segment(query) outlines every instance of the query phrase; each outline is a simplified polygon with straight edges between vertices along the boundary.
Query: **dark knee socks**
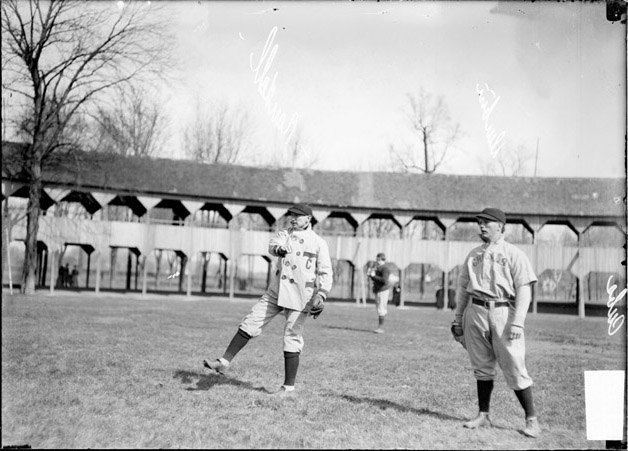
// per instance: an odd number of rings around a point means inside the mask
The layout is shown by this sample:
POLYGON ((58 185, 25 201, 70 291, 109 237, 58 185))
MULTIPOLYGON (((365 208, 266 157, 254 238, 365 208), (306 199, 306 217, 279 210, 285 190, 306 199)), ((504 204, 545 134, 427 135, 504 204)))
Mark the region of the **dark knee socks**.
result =
POLYGON ((380 329, 384 324, 385 316, 379 316, 378 318, 379 324, 378 322, 380 329))
POLYGON ((532 390, 531 386, 527 388, 522 390, 514 390, 517 397, 525 412, 526 418, 531 418, 536 416, 533 401, 532 390))
POLYGON ((296 377, 299 364, 299 357, 300 353, 296 352, 284 352, 285 366, 285 373, 284 386, 294 386, 295 384, 296 377))
POLYGON ((230 362, 237 354, 248 342, 251 337, 248 333, 244 332, 242 329, 238 329, 238 332, 234 335, 223 356, 224 359, 230 362))
POLYGON ((494 383, 492 380, 477 380, 477 389, 478 395, 479 411, 482 412, 488 413, 490 408, 490 404, 491 394, 493 389, 494 383))

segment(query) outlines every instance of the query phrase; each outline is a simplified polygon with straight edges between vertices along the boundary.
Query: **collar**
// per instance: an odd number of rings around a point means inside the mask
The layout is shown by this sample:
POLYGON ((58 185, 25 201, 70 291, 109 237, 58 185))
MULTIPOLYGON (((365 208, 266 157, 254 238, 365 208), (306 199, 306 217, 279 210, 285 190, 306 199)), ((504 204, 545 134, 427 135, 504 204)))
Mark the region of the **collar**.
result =
POLYGON ((501 244, 505 243, 505 241, 503 235, 496 240, 497 241, 485 243, 486 247, 493 245, 501 244))
POLYGON ((293 227, 290 227, 288 230, 289 233, 303 232, 311 230, 311 224, 306 227, 307 228, 302 229, 293 227))

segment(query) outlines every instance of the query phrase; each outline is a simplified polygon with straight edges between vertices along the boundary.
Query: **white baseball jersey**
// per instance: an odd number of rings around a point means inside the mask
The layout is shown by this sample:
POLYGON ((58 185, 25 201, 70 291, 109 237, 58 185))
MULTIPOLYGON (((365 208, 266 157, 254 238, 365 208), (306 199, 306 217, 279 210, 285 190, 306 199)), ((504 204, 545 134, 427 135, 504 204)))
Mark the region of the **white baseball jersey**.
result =
POLYGON ((468 256, 462 269, 458 281, 458 287, 464 289, 468 294, 482 298, 505 299, 515 300, 517 287, 530 283, 536 282, 537 278, 530 262, 525 253, 515 246, 505 241, 502 236, 497 242, 490 244, 484 244, 473 249, 468 256))
POLYGON ((276 299, 279 306, 294 310, 303 311, 308 303, 316 293, 320 293, 325 299, 332 288, 333 274, 332 265, 327 243, 310 228, 302 230, 292 228, 279 231, 269 242, 269 252, 276 257, 275 248, 282 245, 290 251, 285 257, 279 257, 276 270, 271 280, 267 292, 271 297, 276 299))

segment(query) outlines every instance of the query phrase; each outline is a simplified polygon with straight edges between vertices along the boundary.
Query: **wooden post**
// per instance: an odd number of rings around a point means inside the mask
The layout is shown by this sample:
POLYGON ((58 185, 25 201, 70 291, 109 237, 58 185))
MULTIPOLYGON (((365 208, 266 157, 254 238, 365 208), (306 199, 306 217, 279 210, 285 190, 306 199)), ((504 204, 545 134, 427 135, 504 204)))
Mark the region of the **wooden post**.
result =
POLYGON ((190 256, 187 261, 186 267, 187 283, 187 291, 186 296, 189 297, 191 296, 192 286, 192 264, 193 260, 190 256))
POLYGON ((101 261, 102 257, 99 251, 95 251, 96 253, 96 276, 95 289, 95 293, 99 293, 100 292, 101 270, 101 261))
POLYGON ((232 255, 230 258, 231 261, 229 266, 230 268, 230 272, 229 277, 230 281, 229 286, 229 299, 233 301, 234 295, 235 275, 236 267, 237 261, 236 263, 236 258, 232 255))
POLYGON ((88 253, 88 257, 86 275, 86 283, 85 287, 88 288, 89 288, 89 281, 91 266, 91 253, 88 253))
MULTIPOLYGON (((585 318, 585 299, 583 293, 583 288, 584 276, 578 273, 577 280, 578 278, 577 288, 576 295, 577 293, 578 311, 578 316, 581 318, 585 318)), ((581 259, 580 252, 582 233, 578 229, 577 242, 579 259, 580 257, 581 259)), ((579 273, 583 269, 579 268, 579 273)))
POLYGON ((147 291, 147 256, 145 255, 141 258, 143 258, 143 262, 142 281, 142 296, 146 295, 147 291))
MULTIPOLYGON (((52 251, 48 253, 51 260, 50 264, 51 268, 50 279, 50 294, 54 293, 55 286, 56 282, 56 276, 59 270, 55 270, 56 251, 52 251)), ((10 292, 12 295, 11 279, 9 279, 10 281, 10 292)), ((9 271, 9 278, 11 274, 9 271)))
POLYGON ((405 306, 406 290, 404 289, 406 274, 406 268, 402 268, 401 272, 400 281, 399 281, 401 289, 400 295, 400 299, 399 308, 402 309, 406 308, 405 306))

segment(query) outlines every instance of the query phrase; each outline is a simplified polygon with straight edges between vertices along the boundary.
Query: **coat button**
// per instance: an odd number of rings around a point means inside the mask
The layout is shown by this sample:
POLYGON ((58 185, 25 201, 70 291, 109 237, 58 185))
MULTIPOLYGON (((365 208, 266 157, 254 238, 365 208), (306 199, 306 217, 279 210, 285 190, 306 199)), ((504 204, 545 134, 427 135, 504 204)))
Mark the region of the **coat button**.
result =
POLYGON ((285 266, 290 266, 290 262, 286 261, 284 263, 285 266))
POLYGON ((300 251, 297 251, 296 254, 298 256, 300 256, 300 251))
POLYGON ((290 283, 294 283, 294 279, 290 279, 290 283))
POLYGON ((302 245, 304 243, 304 239, 300 239, 299 241, 302 245))
POLYGON ((284 280, 288 277, 285 275, 284 274, 281 278, 283 279, 281 280, 284 280))
POLYGON ((295 269, 297 269, 297 267, 298 266, 294 265, 292 267, 293 271, 295 269))

